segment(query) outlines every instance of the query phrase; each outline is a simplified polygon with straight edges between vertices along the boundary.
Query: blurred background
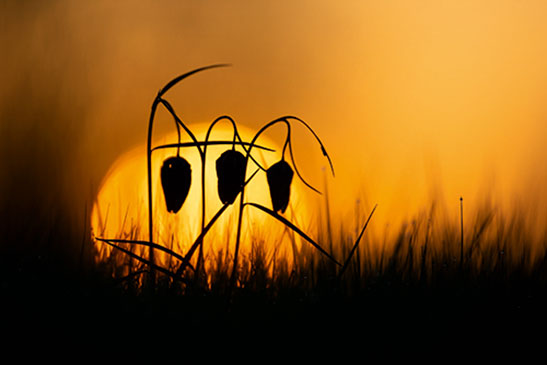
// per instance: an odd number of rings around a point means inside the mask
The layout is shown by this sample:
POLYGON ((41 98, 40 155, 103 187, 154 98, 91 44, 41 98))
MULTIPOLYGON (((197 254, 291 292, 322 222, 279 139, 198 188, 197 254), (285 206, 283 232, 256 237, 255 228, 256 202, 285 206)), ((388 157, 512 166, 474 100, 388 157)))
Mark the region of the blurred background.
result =
MULTIPOLYGON (((191 78, 168 93, 168 98, 187 124, 208 122, 225 113, 252 130, 279 116, 290 114, 303 118, 317 131, 333 159, 337 177, 326 177, 333 222, 354 221, 356 210, 367 213, 375 203, 380 204, 374 221, 378 227, 399 223, 435 201, 445 202, 448 211, 458 215, 460 195, 468 212, 486 201, 509 210, 521 207, 537 220, 545 206, 547 113, 547 22, 547 3, 541 0, 429 1, 210 1, 1 1, 0 6, 0 75, 0 231, 3 252, 40 256, 44 252, 57 252, 76 263, 89 225, 89 210, 105 176, 120 155, 145 143, 150 105, 158 89, 176 75, 212 63, 232 63, 232 67, 207 72, 191 78)), ((325 162, 313 139, 303 128, 295 130, 295 152, 304 176, 321 190, 325 184, 325 162)), ((155 133, 158 137, 173 130, 166 113, 161 112, 155 133)))

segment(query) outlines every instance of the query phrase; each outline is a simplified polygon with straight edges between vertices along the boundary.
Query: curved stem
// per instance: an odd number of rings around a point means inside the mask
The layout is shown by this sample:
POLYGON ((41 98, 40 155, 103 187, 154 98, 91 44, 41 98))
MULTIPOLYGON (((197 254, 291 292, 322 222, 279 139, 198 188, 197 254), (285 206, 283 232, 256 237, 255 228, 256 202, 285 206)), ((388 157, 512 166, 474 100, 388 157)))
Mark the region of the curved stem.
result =
POLYGON ((333 177, 335 174, 333 165, 329 155, 328 154, 321 140, 320 139, 310 126, 303 120, 302 119, 295 116, 289 116, 291 115, 283 117, 283 118, 288 119, 292 119, 297 121, 303 124, 313 135, 315 137, 321 148, 322 153, 327 159, 329 163, 333 177))
MULTIPOLYGON (((158 104, 162 103, 173 116, 178 124, 179 123, 194 140, 196 142, 195 138, 191 132, 180 120, 169 103, 161 98, 171 88, 184 79, 194 74, 211 68, 228 66, 225 64, 217 64, 199 68, 181 75, 173 79, 169 82, 159 91, 152 104, 148 125, 147 142, 147 172, 148 194, 148 218, 149 240, 152 244, 153 240, 153 210, 152 187, 151 154, 152 156, 152 140, 153 124, 158 104)), ((154 251, 153 247, 149 247, 149 261, 151 264, 151 268, 149 276, 149 285, 151 289, 155 286, 154 251)))
POLYGON ((319 143, 324 154, 329 161, 332 170, 334 175, 334 171, 330 159, 322 143, 318 137, 308 124, 301 119, 296 117, 290 116, 284 116, 273 121, 267 124, 261 129, 257 133, 254 138, 251 142, 251 146, 249 150, 251 149, 259 135, 272 126, 280 122, 284 122, 287 126, 287 135, 283 149, 282 154, 283 160, 287 146, 289 147, 289 151, 292 163, 297 175, 304 184, 311 189, 317 193, 321 194, 321 192, 309 184, 303 177, 300 173, 296 165, 292 148, 291 137, 291 127, 290 123, 287 119, 293 119, 298 121, 304 124, 312 133, 315 137, 319 143))
POLYGON ((246 152, 247 152, 247 158, 250 156, 251 150, 255 144, 255 143, 258 138, 264 131, 278 123, 284 123, 287 127, 288 131, 287 132, 287 137, 285 143, 286 146, 287 141, 290 137, 290 123, 283 117, 281 118, 278 118, 268 123, 261 128, 255 135, 250 143, 249 148, 246 152))
MULTIPOLYGON (((203 145, 203 149, 201 148, 199 143, 196 137, 191 131, 182 121, 178 116, 169 102, 165 99, 159 98, 159 102, 168 110, 173 117, 178 126, 180 125, 187 133, 194 142, 195 146, 198 150, 200 157, 201 162, 202 178, 202 184, 201 182, 202 191, 201 220, 200 222, 201 230, 203 230, 205 223, 205 186, 204 182, 205 166, 206 162, 205 157, 205 151, 206 145, 203 145)), ((202 259, 203 255, 202 246, 200 246, 196 268, 197 275, 199 275, 202 259)))
MULTIPOLYGON (((230 279, 228 298, 230 298, 231 294, 237 278, 236 279, 237 274, 238 254, 240 245, 241 233, 242 220, 244 204, 244 199, 245 187, 243 187, 240 194, 240 202, 238 216, 238 222, 236 236, 236 241, 232 271, 230 279)), ((274 125, 278 123, 285 123, 290 131, 290 125, 288 121, 282 118, 277 119, 272 121, 263 126, 255 135, 252 140, 246 155, 247 162, 251 153, 252 148, 260 135, 266 130, 274 125)), ((291 134, 288 132, 288 136, 291 134)))
MULTIPOLYGON (((205 228, 206 201, 205 190, 205 182, 206 168, 205 164, 206 160, 206 155, 209 139, 212 129, 221 118, 216 118, 210 125, 206 133, 204 144, 200 154, 202 162, 201 179, 201 196, 202 200, 201 223, 201 232, 203 235, 205 228)), ((198 271, 200 267, 203 255, 203 236, 199 242, 198 265, 198 271)), ((227 117, 230 121, 234 127, 234 130, 236 130, 235 122, 229 117, 227 117)))
POLYGON ((290 126, 287 131, 287 137, 284 144, 282 151, 282 158, 284 161, 286 149, 289 144, 290 144, 291 137, 291 133, 290 126))
POLYGON ((174 110, 174 109, 170 103, 166 100, 159 97, 158 102, 160 103, 166 108, 175 120, 186 132, 190 137, 196 144, 196 148, 198 148, 199 153, 202 154, 202 150, 197 139, 193 133, 191 131, 182 121, 178 116, 174 110))
MULTIPOLYGON (((235 145, 239 143, 235 142, 236 138, 240 141, 239 145, 241 145, 243 149, 246 153, 248 152, 244 145, 253 146, 258 148, 262 148, 251 143, 247 143, 243 141, 238 131, 237 126, 235 122, 231 117, 227 115, 222 116, 218 117, 213 121, 208 130, 206 135, 205 142, 206 145, 213 144, 208 141, 211 132, 214 125, 220 121, 225 119, 231 123, 234 131, 234 137, 233 146, 235 149, 235 145)), ((263 171, 267 170, 255 160, 249 152, 249 156, 253 162, 257 165, 257 167, 263 171)), ((271 149, 263 148, 267 150, 272 151, 271 149)))
POLYGON ((175 121, 175 125, 177 129, 177 139, 179 146, 177 146, 177 157, 180 157, 180 152, 181 136, 181 132, 179 123, 175 121))
MULTIPOLYGON (((287 146, 289 147, 289 151, 293 165, 296 171, 298 176, 306 186, 319 193, 321 193, 305 181, 299 172, 296 166, 291 141, 291 127, 289 119, 295 120, 303 124, 314 136, 320 145, 323 155, 327 157, 333 174, 334 176, 334 169, 330 157, 326 151, 322 142, 314 131, 306 122, 299 118, 294 116, 285 116, 276 119, 266 124, 255 134, 247 151, 247 159, 249 158, 251 150, 259 136, 266 130, 278 123, 285 123, 287 127, 287 137, 283 148, 282 155, 284 157, 287 146)), ((244 189, 242 189, 240 199, 239 216, 236 237, 236 245, 234 254, 234 258, 230 283, 230 292, 235 284, 237 268, 238 253, 240 244, 241 232, 242 216, 244 205, 244 189)))
MULTIPOLYGON (((152 139, 153 123, 159 99, 158 96, 154 101, 151 108, 151 112, 149 122, 148 130, 147 147, 147 168, 148 200, 148 219, 149 239, 150 243, 154 241, 153 236, 153 220, 152 185, 151 158, 152 151, 151 147, 152 143, 152 139)), ((153 247, 149 247, 149 260, 151 264, 151 269, 148 276, 148 283, 150 287, 153 287, 155 280, 155 271, 153 268, 155 263, 154 256, 154 251, 153 247)))
MULTIPOLYGON (((244 147, 247 146, 251 146, 250 142, 235 142, 231 140, 229 141, 224 141, 219 141, 197 142, 198 143, 192 142, 174 143, 156 146, 152 148, 152 152, 159 149, 174 148, 182 147, 180 148, 191 147, 201 146, 208 145, 206 146, 219 145, 240 145, 244 147)), ((264 150, 270 152, 274 152, 276 150, 256 144, 252 147, 264 150)), ((252 156, 251 157, 252 160, 252 156)))
POLYGON ((321 192, 315 188, 305 181, 305 180, 300 173, 296 165, 292 147, 292 144, 289 140, 288 146, 289 144, 289 152, 293 166, 297 174, 297 175, 304 184, 312 190, 319 194, 321 194, 321 192))
POLYGON ((205 66, 188 72, 177 77, 173 79, 164 86, 158 93, 158 97, 160 97, 164 94, 170 89, 178 83, 184 79, 196 73, 206 70, 214 68, 231 66, 231 64, 215 64, 213 65, 205 66))

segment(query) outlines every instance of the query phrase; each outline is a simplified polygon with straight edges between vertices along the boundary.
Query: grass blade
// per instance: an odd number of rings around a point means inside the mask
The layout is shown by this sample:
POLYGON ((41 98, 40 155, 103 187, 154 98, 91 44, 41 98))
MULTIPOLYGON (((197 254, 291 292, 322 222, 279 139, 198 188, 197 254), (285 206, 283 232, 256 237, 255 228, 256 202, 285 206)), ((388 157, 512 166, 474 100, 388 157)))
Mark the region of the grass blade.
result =
POLYGON ((176 280, 186 283, 186 280, 166 269, 153 263, 148 260, 141 257, 128 250, 116 245, 108 240, 102 240, 104 242, 112 247, 117 249, 123 252, 129 256, 149 266, 153 269, 163 273, 168 276, 176 280))
POLYGON ((202 243, 203 239, 213 225, 216 221, 222 214, 227 208, 231 204, 225 203, 219 210, 215 215, 204 228, 187 253, 183 259, 183 261, 177 270, 175 275, 181 275, 187 266, 190 266, 190 261, 195 251, 199 246, 202 243))
POLYGON ((261 210, 270 215, 298 234, 311 244, 322 253, 339 266, 343 266, 312 239, 292 223, 285 218, 270 209, 258 204, 254 203, 245 203, 244 206, 252 206, 261 210))
POLYGON ((271 152, 275 152, 275 150, 270 148, 258 145, 253 145, 249 142, 220 141, 204 141, 200 142, 194 142, 174 143, 157 146, 151 149, 154 151, 160 149, 170 148, 187 147, 205 146, 216 145, 233 145, 252 146, 252 147, 264 150, 271 152))
POLYGON ((377 205, 375 205, 371 212, 360 233, 354 245, 339 274, 339 277, 341 277, 347 268, 351 259, 353 256, 367 227, 369 222, 371 219, 373 214, 377 207, 377 205))
MULTIPOLYGON (((231 204, 225 203, 208 223, 204 228, 187 253, 183 259, 183 261, 177 270, 175 275, 181 275, 184 270, 185 270, 186 266, 190 265, 190 261, 195 251, 199 246, 202 242, 205 236, 214 224, 223 213, 231 204)), ((246 182, 243 186, 246 186, 254 177, 260 170, 256 170, 246 182)))
MULTIPOLYGON (((165 252, 171 256, 176 258, 181 261, 184 261, 185 259, 183 256, 165 247, 155 243, 146 241, 138 240, 111 239, 107 239, 95 237, 96 240, 103 242, 121 243, 125 243, 137 245, 141 245, 149 247, 165 252)), ((193 271, 195 269, 190 265, 189 265, 193 271)))

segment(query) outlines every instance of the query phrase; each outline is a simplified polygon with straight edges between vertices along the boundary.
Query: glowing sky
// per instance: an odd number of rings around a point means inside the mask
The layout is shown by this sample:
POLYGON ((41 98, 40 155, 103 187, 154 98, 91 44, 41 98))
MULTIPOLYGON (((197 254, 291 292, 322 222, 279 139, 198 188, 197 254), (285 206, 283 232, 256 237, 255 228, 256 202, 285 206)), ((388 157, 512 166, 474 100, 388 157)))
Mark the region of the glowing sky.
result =
MULTIPOLYGON (((457 206, 460 194, 472 205, 488 192, 504 197, 521 195, 536 201, 547 179, 546 151, 547 41, 547 2, 541 0, 427 1, 204 1, 135 1, 53 2, 39 6, 11 7, 2 40, 16 52, 12 61, 6 60, 8 70, 19 70, 22 64, 36 62, 45 75, 53 70, 63 95, 81 95, 90 105, 79 124, 83 142, 75 149, 75 159, 94 156, 82 174, 97 186, 112 163, 120 154, 145 141, 148 111, 155 93, 171 77, 202 65, 223 62, 233 63, 233 67, 199 74, 170 92, 169 99, 188 123, 208 122, 225 113, 251 129, 286 113, 300 116, 312 125, 324 141, 334 161, 337 178, 328 180, 333 207, 338 213, 352 214, 356 199, 380 204, 379 215, 405 215, 431 200, 431 191, 442 192, 447 200, 457 206)), ((323 185, 321 154, 302 130, 295 149, 304 172, 316 186, 323 185)), ((40 75, 34 87, 43 91, 54 81, 40 75)), ((158 123, 158 135, 172 131, 170 123, 158 123)), ((16 85, 20 77, 13 72, 6 79, 16 85)))

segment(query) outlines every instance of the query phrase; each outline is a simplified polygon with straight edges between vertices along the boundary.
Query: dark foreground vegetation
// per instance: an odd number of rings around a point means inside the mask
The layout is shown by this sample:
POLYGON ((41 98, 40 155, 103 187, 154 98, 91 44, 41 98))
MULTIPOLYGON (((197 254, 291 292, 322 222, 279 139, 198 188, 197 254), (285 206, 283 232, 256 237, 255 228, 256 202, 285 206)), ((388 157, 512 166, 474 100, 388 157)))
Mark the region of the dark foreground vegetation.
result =
MULTIPOLYGON (((391 243, 381 245, 373 236, 363 240, 346 271, 340 276, 340 268, 315 250, 302 250, 292 267, 282 260, 272 260, 257 244, 253 254, 242 258, 237 283, 231 288, 229 260, 206 266, 200 279, 196 277, 184 284, 158 273, 153 289, 146 286, 147 265, 132 264, 131 272, 121 277, 116 274, 120 261, 113 260, 97 264, 92 263, 94 244, 91 240, 83 242, 85 248, 75 264, 50 250, 3 251, 1 285, 4 328, 11 328, 13 336, 47 338, 52 332, 75 341, 105 330, 119 341, 134 341, 135 336, 152 336, 158 341, 184 338, 233 341, 235 335, 254 340, 268 338, 299 340, 314 338, 326 341, 344 339, 355 341, 362 347, 397 349, 402 345, 420 351, 449 347, 482 348, 489 346, 503 352, 521 344, 532 349, 543 340, 547 321, 547 256, 545 239, 526 233, 517 219, 504 219, 479 214, 471 227, 467 228, 464 237, 465 248, 461 262, 461 237, 457 226, 428 224, 428 219, 417 220, 401 229, 391 243)), ((332 252, 335 257, 347 257, 352 244, 341 235, 332 252)), ((122 260, 122 266, 130 262, 118 250, 111 254, 122 260)))

